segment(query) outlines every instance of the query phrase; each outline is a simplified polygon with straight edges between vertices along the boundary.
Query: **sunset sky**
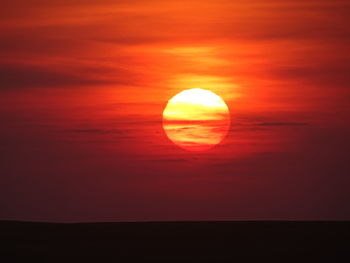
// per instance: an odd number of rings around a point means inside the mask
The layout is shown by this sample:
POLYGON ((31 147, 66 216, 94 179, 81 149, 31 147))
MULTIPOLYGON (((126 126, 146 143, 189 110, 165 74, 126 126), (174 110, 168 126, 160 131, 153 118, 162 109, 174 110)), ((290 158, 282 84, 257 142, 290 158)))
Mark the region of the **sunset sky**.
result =
POLYGON ((0 1, 0 219, 59 221, 237 220, 318 219, 350 220, 350 138, 350 21, 350 1, 310 0, 236 0, 191 0, 175 1, 153 0, 14 0, 0 1), (193 88, 205 89, 216 93, 225 101, 230 111, 231 125, 225 139, 214 148, 201 152, 192 152, 179 148, 167 138, 162 125, 164 109, 169 99, 184 90, 193 88))

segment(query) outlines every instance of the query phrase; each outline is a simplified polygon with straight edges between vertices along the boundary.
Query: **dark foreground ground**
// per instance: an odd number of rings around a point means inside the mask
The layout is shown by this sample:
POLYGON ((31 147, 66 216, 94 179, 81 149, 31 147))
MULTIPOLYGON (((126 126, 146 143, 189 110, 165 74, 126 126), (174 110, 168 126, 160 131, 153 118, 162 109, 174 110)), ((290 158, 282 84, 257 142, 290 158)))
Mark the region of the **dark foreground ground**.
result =
POLYGON ((18 259, 44 259, 48 262, 84 261, 109 262, 111 257, 116 262, 252 262, 266 262, 266 259, 281 262, 325 262, 350 262, 350 222, 158 222, 136 223, 87 223, 71 224, 39 223, 0 221, 0 262, 13 262, 18 259), (347 259, 341 259, 344 255, 347 259))

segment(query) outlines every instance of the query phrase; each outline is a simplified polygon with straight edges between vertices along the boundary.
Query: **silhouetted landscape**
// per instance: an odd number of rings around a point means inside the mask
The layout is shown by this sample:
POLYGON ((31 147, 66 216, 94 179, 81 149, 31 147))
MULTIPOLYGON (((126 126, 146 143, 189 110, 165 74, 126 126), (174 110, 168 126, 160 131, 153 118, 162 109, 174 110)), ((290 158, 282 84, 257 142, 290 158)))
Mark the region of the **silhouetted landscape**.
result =
POLYGON ((0 227, 2 248, 1 253, 1 258, 8 259, 28 258, 46 259, 50 262, 82 259, 87 260, 104 260, 110 257, 121 262, 127 262, 137 260, 136 262, 219 262, 241 260, 251 260, 255 262, 265 259, 277 259, 283 262, 289 261, 298 262, 302 260, 312 262, 327 259, 337 262, 346 254, 349 247, 350 235, 350 224, 346 222, 294 222, 290 221, 204 222, 132 222, 110 223, 50 223, 2 221, 0 227))

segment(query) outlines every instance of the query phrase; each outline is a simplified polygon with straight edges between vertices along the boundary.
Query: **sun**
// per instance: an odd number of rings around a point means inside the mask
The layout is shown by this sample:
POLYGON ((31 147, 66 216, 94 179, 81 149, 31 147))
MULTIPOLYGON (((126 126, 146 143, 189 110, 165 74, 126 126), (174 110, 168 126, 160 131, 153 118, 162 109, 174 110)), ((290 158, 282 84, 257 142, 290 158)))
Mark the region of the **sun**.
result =
POLYGON ((230 125, 230 113, 228 107, 222 98, 211 91, 197 88, 182 91, 169 100, 163 112, 163 127, 168 138, 177 145, 185 150, 194 151, 201 151, 210 149, 221 142, 228 132, 230 125))

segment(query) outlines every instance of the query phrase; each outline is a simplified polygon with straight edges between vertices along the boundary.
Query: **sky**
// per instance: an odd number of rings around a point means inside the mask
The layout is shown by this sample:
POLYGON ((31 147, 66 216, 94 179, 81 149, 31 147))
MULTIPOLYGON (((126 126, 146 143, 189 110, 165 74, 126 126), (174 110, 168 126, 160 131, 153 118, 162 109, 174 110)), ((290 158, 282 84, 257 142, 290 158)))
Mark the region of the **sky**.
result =
POLYGON ((254 0, 250 1, 210 0, 163 1, 159 0, 73 0, 69 1, 53 0, 0 0, 0 220, 19 220, 71 222, 100 221, 254 220, 350 220, 350 164, 349 159, 350 139, 350 54, 348 49, 350 42, 350 5, 348 1, 311 0, 301 1, 254 0), (208 151, 190 152, 178 147, 167 138, 162 125, 162 113, 169 99, 181 91, 198 87, 214 92, 226 102, 230 111, 231 124, 227 135, 221 143, 208 151))

